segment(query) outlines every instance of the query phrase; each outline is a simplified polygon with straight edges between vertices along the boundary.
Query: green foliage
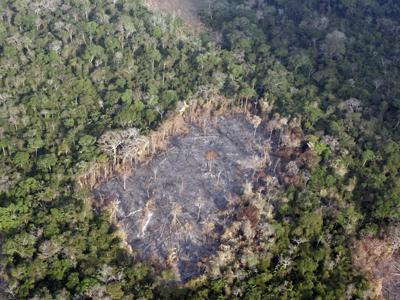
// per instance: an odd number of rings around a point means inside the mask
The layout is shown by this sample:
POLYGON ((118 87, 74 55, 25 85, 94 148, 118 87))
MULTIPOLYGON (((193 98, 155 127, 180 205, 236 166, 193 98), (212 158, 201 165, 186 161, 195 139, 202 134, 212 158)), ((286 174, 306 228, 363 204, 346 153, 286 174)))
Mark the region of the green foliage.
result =
MULTIPOLYGON (((14 298, 59 299, 109 297, 116 299, 132 298, 229 299, 236 297, 248 299, 341 299, 347 297, 362 298, 368 286, 351 264, 348 243, 358 231, 366 234, 377 233, 381 226, 397 222, 400 218, 400 150, 399 135, 400 97, 397 36, 399 5, 393 2, 361 1, 316 1, 273 0, 248 6, 249 1, 239 0, 216 1, 203 16, 206 23, 221 34, 220 45, 204 35, 201 40, 186 33, 178 20, 164 16, 155 16, 137 1, 67 1, 60 7, 51 1, 43 5, 36 1, 7 1, 0 3, 2 18, 0 26, 0 222, 2 277, 14 298), (301 146, 317 155, 309 177, 301 188, 290 188, 277 205, 274 241, 265 249, 254 268, 242 268, 240 273, 206 282, 192 289, 171 288, 156 280, 151 267, 137 261, 124 249, 106 212, 93 212, 88 194, 77 190, 76 175, 88 175, 92 164, 108 160, 97 148, 96 141, 107 129, 134 126, 144 131, 157 125, 169 110, 198 91, 215 90, 240 103, 259 107, 257 100, 261 98, 274 105, 272 111, 300 122, 309 143, 301 146)), ((165 281, 173 278, 172 271, 163 271, 165 281)))
POLYGON ((30 220, 31 216, 31 212, 30 207, 25 204, 22 201, 16 204, 13 203, 6 207, 0 207, 0 232, 4 233, 8 233, 19 228, 21 225, 26 224, 28 220, 30 220))
POLYGON ((89 172, 88 167, 95 162, 106 162, 96 145, 97 138, 109 128, 135 126, 145 130, 161 119, 164 111, 174 108, 176 102, 197 91, 199 85, 206 85, 214 81, 209 66, 197 67, 189 63, 207 52, 205 48, 184 37, 176 38, 181 29, 172 19, 155 17, 137 1, 118 1, 117 5, 108 1, 66 1, 62 9, 55 3, 44 6, 35 2, 10 1, 1 5, 6 13, 0 27, 0 96, 1 116, 0 145, 2 154, 0 180, 0 227, 5 275, 4 279, 10 284, 10 292, 18 298, 27 298, 36 295, 42 299, 58 295, 77 295, 84 297, 104 286, 104 293, 114 299, 121 299, 126 295, 151 296, 151 288, 145 288, 151 268, 133 261, 123 248, 110 225, 107 213, 94 214, 90 208, 88 196, 77 194, 75 188, 77 172, 89 172), (115 267, 114 281, 101 282, 97 274, 103 266, 115 267))
MULTIPOLYGON (((258 96, 271 100, 275 103, 275 110, 286 115, 297 114, 301 116, 302 126, 310 136, 310 147, 323 158, 322 163, 329 163, 339 151, 348 152, 347 165, 352 173, 362 180, 358 181, 354 194, 354 201, 359 204, 367 218, 388 222, 398 219, 398 204, 397 197, 398 181, 399 141, 398 120, 400 113, 396 105, 400 92, 399 86, 396 82, 400 75, 394 65, 381 64, 380 58, 384 57, 388 61, 396 60, 392 40, 396 38, 389 28, 399 24, 392 6, 387 3, 374 4, 370 6, 358 1, 339 1, 320 4, 318 1, 309 1, 300 5, 292 1, 273 1, 253 7, 240 0, 231 0, 216 6, 213 12, 214 18, 204 15, 204 20, 217 30, 222 32, 223 45, 228 49, 242 52, 251 72, 247 76, 248 80, 256 82, 258 96), (251 38, 252 47, 233 39, 240 36, 244 33, 251 38), (322 140, 327 135, 333 143, 329 144, 322 140), (271 58, 273 54, 280 59, 280 64, 271 58), (376 40, 383 41, 378 48, 376 40), (253 16, 255 9, 259 17, 253 16)), ((339 184, 332 178, 327 178, 330 186, 339 184)))

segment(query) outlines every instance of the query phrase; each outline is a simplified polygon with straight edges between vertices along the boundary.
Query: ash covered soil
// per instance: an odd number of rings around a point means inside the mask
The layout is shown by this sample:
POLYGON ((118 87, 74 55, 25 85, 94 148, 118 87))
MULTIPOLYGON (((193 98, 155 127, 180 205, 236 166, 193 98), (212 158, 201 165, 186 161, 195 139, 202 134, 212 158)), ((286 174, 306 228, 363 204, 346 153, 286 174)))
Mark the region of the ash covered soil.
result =
POLYGON ((122 178, 115 177, 97 187, 94 192, 97 197, 113 197, 119 205, 117 215, 121 226, 127 235, 127 241, 139 254, 143 259, 174 265, 179 280, 186 281, 204 272, 201 264, 218 250, 220 237, 227 226, 233 222, 235 208, 239 206, 240 198, 245 183, 255 184, 256 170, 265 169, 266 154, 271 162, 269 171, 273 173, 274 163, 269 153, 274 151, 274 139, 260 128, 256 130, 250 122, 241 115, 225 117, 221 116, 202 128, 190 123, 185 134, 171 137, 166 151, 156 154, 149 163, 136 166, 134 172, 126 179, 125 188, 122 178))

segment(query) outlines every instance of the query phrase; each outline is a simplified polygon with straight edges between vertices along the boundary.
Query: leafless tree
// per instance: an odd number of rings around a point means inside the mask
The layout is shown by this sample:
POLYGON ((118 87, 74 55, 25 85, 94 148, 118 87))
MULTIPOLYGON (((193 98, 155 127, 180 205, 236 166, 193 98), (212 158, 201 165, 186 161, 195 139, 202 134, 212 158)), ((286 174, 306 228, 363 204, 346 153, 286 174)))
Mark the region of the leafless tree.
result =
POLYGON ((172 206, 172 208, 170 214, 172 218, 171 221, 171 225, 170 227, 171 229, 176 228, 177 224, 178 225, 182 226, 182 224, 178 217, 182 214, 182 207, 179 203, 175 202, 174 202, 172 206))
POLYGON ((113 164, 116 165, 117 161, 117 150, 119 146, 123 143, 123 138, 119 131, 109 131, 102 135, 99 140, 98 143, 101 149, 105 152, 112 155, 113 157, 113 164))
POLYGON ((115 166, 117 163, 117 158, 121 157, 124 164, 129 160, 131 164, 133 160, 134 161, 139 160, 145 155, 149 145, 149 140, 145 137, 140 135, 139 130, 135 128, 130 128, 125 130, 119 130, 109 131, 102 135, 99 140, 98 143, 101 149, 106 153, 112 155, 113 159, 113 165, 115 166))
POLYGON ((262 118, 258 117, 260 116, 255 115, 255 116, 251 118, 251 122, 254 128, 254 131, 253 136, 257 135, 256 134, 256 131, 257 129, 260 125, 262 121, 262 118))
POLYGON ((218 153, 214 150, 208 150, 205 154, 205 156, 204 157, 207 163, 208 169, 210 173, 212 169, 213 160, 214 162, 218 157, 218 153))

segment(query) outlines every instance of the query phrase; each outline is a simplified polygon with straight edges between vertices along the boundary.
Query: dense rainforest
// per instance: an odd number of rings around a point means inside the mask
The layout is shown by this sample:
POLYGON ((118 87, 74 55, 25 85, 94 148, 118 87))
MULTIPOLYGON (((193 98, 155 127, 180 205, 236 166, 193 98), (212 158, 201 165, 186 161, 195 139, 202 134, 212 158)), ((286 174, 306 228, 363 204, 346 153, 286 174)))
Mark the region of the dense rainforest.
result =
POLYGON ((140 0, 0 0, 0 284, 5 298, 14 299, 371 299, 377 296, 368 273, 355 263, 352 253, 357 240, 389 238, 390 248, 399 252, 400 238, 389 233, 400 224, 400 3, 388 0, 330 0, 324 1, 264 0, 219 0, 210 3, 200 16, 210 31, 195 35, 181 20, 170 15, 151 12, 140 0), (198 92, 221 95, 239 106, 247 105, 255 114, 265 112, 272 118, 279 116, 298 122, 304 133, 303 147, 311 149, 314 154, 311 168, 302 184, 289 186, 275 199, 264 198, 277 204, 273 213, 274 243, 266 249, 259 249, 251 266, 243 264, 228 272, 193 279, 184 284, 172 280, 167 270, 159 272, 152 264, 139 260, 124 246, 123 238, 111 220, 111 210, 93 208, 90 186, 79 186, 77 178, 91 173, 98 166, 114 158, 99 147, 99 139, 105 132, 135 127, 144 135, 156 129, 177 106, 190 101, 198 92))

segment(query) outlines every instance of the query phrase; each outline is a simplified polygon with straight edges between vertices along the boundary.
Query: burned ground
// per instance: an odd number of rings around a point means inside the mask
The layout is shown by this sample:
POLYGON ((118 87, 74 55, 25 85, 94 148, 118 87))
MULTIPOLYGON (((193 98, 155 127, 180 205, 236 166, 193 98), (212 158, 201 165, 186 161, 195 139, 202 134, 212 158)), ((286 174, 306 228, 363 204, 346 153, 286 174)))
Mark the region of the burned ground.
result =
POLYGON ((117 216, 120 227, 127 235, 126 242, 136 250, 141 258, 163 265, 168 265, 174 269, 178 279, 184 281, 203 273, 207 267, 207 263, 221 248, 221 236, 226 233, 226 229, 236 222, 248 222, 248 228, 243 227, 242 231, 250 231, 257 227, 262 208, 258 208, 248 202, 244 202, 243 195, 261 186, 263 190, 276 188, 284 178, 280 179, 279 172, 291 167, 293 173, 297 173, 296 163, 288 161, 283 162, 278 156, 278 146, 282 141, 280 131, 269 130, 265 122, 259 126, 243 114, 235 114, 206 119, 206 123, 186 123, 184 133, 169 137, 167 149, 152 156, 151 160, 137 165, 132 173, 125 180, 117 176, 97 186, 93 194, 99 199, 113 198, 117 204, 117 216))

